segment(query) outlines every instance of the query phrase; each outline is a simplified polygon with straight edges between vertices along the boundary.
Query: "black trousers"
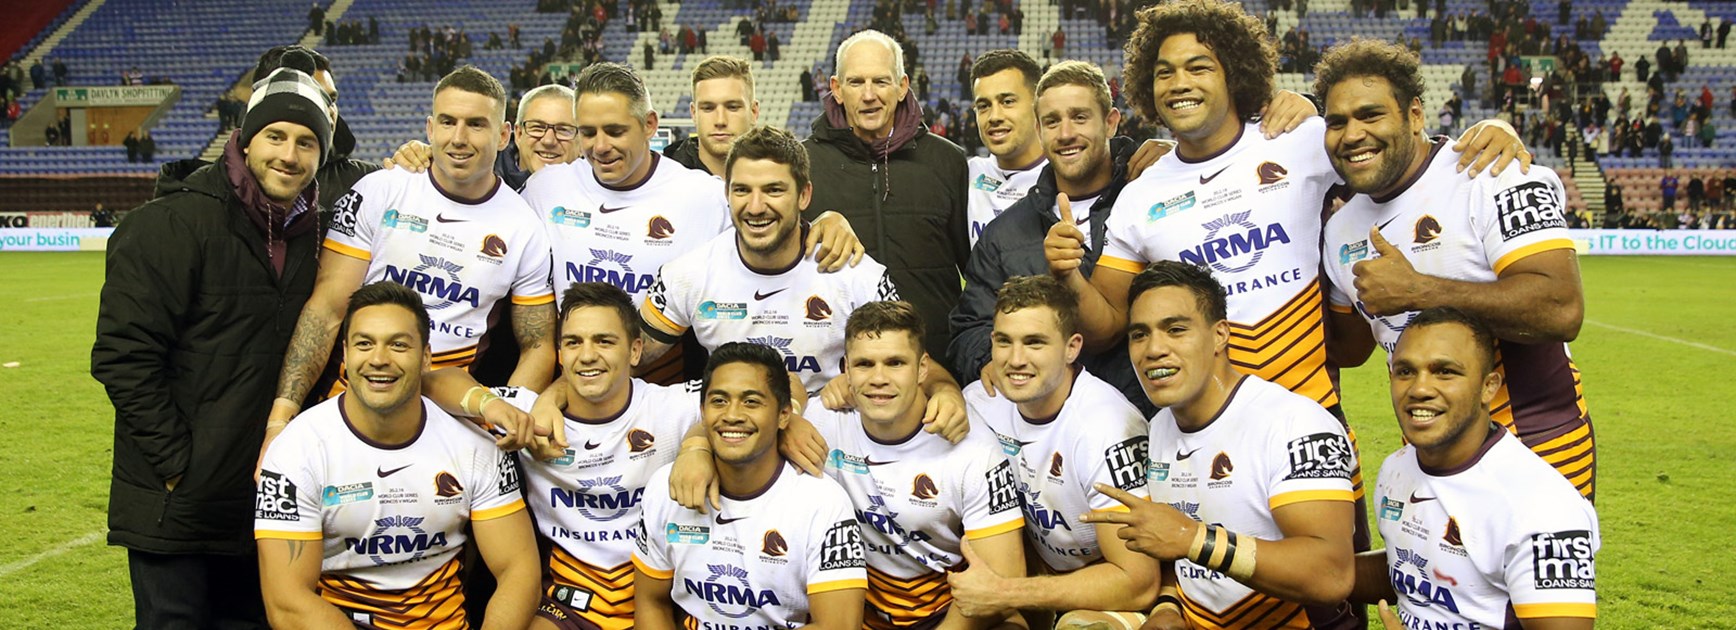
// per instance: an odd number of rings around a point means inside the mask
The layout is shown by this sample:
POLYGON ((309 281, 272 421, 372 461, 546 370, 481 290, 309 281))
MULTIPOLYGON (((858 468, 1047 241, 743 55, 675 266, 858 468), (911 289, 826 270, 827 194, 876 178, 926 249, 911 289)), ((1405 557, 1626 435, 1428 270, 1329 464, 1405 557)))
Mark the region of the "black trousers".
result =
POLYGON ((129 569, 135 604, 136 630, 266 630, 268 626, 261 595, 257 559, 254 555, 234 556, 199 554, 159 554, 129 549, 129 569))

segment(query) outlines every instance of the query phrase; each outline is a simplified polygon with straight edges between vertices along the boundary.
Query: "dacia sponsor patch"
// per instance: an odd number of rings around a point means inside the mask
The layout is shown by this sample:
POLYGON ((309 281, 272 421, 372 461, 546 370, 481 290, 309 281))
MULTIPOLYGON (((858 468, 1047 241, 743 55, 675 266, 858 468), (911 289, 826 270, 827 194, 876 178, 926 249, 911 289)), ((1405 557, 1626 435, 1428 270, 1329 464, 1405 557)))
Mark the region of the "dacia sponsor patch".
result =
POLYGON ((1289 464, 1287 479, 1350 479, 1354 459, 1349 441, 1342 434, 1323 432, 1309 435, 1290 441, 1286 447, 1289 464))
POLYGON ((1391 521, 1398 521, 1402 516, 1405 503, 1384 497, 1382 497, 1379 515, 1381 519, 1391 521))
POLYGON ((1011 467, 1011 463, 1007 460, 1003 459, 987 472, 987 481, 990 492, 989 499, 989 512, 996 513, 1020 510, 1020 494, 1011 467))
POLYGON ((1364 239, 1355 243, 1348 243, 1341 246, 1338 253, 1340 264, 1346 265, 1363 260, 1369 256, 1369 247, 1368 240, 1364 239))
POLYGON ((326 507, 332 507, 369 500, 375 496, 372 481, 338 486, 326 486, 322 492, 322 505, 326 507))
POLYGON ((1509 240, 1540 230, 1554 228, 1565 229, 1567 225, 1562 210, 1563 206, 1560 193, 1545 182, 1527 182, 1495 194, 1495 201, 1503 240, 1509 240))
POLYGON ((670 544, 705 544, 709 542, 710 527, 706 525, 688 525, 669 523, 666 527, 666 541, 670 544))
POLYGON ((550 212, 549 219, 552 224, 582 228, 589 227, 591 223, 592 214, 588 211, 575 208, 568 208, 556 205, 550 212))
POLYGON ((330 230, 352 237, 356 236, 356 231, 363 199, 358 191, 351 190, 334 202, 330 230))
POLYGON ((1167 481, 1170 475, 1170 463, 1166 462, 1147 461, 1147 481, 1155 483, 1167 481))
POLYGON ((698 314, 700 319, 725 320, 737 320, 746 319, 748 314, 747 304, 742 302, 719 302, 708 300, 699 305, 698 314))
POLYGON ((827 530, 822 546, 820 571, 840 569, 861 568, 866 567, 865 554, 857 522, 853 517, 837 522, 827 530))
POLYGON ((1533 534, 1530 539, 1533 558, 1534 586, 1538 589, 1595 589, 1594 549, 1590 530, 1566 530, 1533 534))
POLYGON ((297 505, 297 488, 293 481, 276 472, 269 470, 261 470, 256 497, 255 519, 287 521, 299 521, 297 505))
POLYGON ((1149 444, 1149 436, 1139 435, 1113 445, 1104 452, 1109 470, 1111 483, 1120 490, 1129 491, 1141 488, 1146 484, 1146 472, 1145 465, 1148 458, 1149 444))
POLYGON ((1184 194, 1159 203, 1153 204, 1147 211, 1147 222, 1155 221, 1190 209, 1196 205, 1197 200, 1194 192, 1190 191, 1184 194))

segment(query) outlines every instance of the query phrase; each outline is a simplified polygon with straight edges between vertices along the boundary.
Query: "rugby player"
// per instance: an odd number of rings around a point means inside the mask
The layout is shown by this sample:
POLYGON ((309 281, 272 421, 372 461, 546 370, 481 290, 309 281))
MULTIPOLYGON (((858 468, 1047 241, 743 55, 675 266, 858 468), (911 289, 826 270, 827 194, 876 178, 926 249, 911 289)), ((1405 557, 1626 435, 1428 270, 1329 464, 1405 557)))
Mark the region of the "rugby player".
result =
POLYGON ((956 607, 968 616, 997 615, 1008 609, 1025 609, 1033 627, 1049 627, 1050 612, 1064 613, 1058 627, 1136 628, 1158 594, 1159 564, 1131 550, 1113 536, 1114 526, 1094 526, 1080 521, 1078 516, 1092 510, 1114 509, 1117 503, 1099 488, 1114 486, 1143 496, 1148 439, 1145 419, 1116 389, 1075 364, 1083 342, 1076 329, 1076 296, 1056 279, 1043 275, 1011 278, 1001 290, 995 309, 992 379, 999 395, 990 398, 982 381, 968 389, 967 404, 972 424, 989 428, 999 440, 1003 457, 1010 464, 1024 502, 1026 539, 1036 556, 1031 577, 1003 576, 983 554, 967 548, 969 567, 949 576, 956 607))
POLYGON ((831 447, 825 472, 847 489, 861 525, 868 557, 868 628, 988 628, 1019 621, 1016 615, 967 618, 953 605, 946 572, 964 562, 961 547, 967 539, 979 557, 1002 576, 1023 577, 1025 571, 1020 500, 1010 468, 991 433, 971 432, 958 445, 920 431, 928 398, 921 386, 931 368, 924 361, 922 319, 904 302, 869 302, 851 313, 846 329, 845 376, 853 387, 855 411, 830 412, 812 400, 801 413, 831 447))
MULTIPOLYGON (((494 166, 495 173, 515 191, 522 191, 530 176, 549 165, 571 163, 581 155, 576 141, 577 130, 574 114, 574 98, 572 88, 552 83, 532 89, 520 97, 512 132, 513 141, 499 153, 494 166)), ((431 147, 423 142, 412 140, 400 147, 394 156, 385 160, 386 168, 403 168, 412 172, 422 172, 428 168, 432 153, 431 147)))
POLYGON ((1000 49, 981 53, 970 69, 973 97, 972 108, 977 118, 979 137, 991 155, 968 157, 967 163, 970 181, 968 203, 970 247, 974 250, 985 227, 995 218, 1025 196, 1037 180, 1048 160, 1038 136, 1035 93, 1043 71, 1030 55, 1015 49, 1000 49))
POLYGON ((800 376, 808 393, 816 392, 839 373, 844 349, 843 331, 850 312, 867 302, 899 299, 885 267, 872 259, 831 274, 822 273, 818 263, 802 256, 802 233, 810 229, 801 218, 813 193, 805 147, 785 130, 759 127, 736 140, 727 163, 729 200, 734 228, 663 266, 641 310, 648 360, 655 360, 691 329, 701 345, 711 350, 731 341, 744 340, 777 348, 790 371, 800 376))
MULTIPOLYGON (((647 383, 630 375, 642 352, 638 315, 629 295, 612 285, 592 282, 572 284, 562 295, 558 352, 561 378, 549 389, 561 392, 565 404, 564 431, 574 446, 550 449, 545 438, 534 448, 519 451, 530 507, 541 537, 552 546, 538 617, 531 627, 569 630, 582 628, 623 629, 633 626, 633 569, 629 560, 640 515, 640 498, 653 471, 674 460, 683 435, 699 422, 698 387, 685 384, 670 387, 647 383)), ((538 394, 525 388, 483 388, 463 370, 438 370, 425 379, 425 393, 454 415, 490 417, 490 403, 498 399, 529 412, 538 394)))
POLYGON ((1315 628, 1351 628, 1363 625, 1345 599, 1352 585, 1353 471, 1356 458, 1341 422, 1312 400, 1258 377, 1239 372, 1228 356, 1232 329, 1227 319, 1226 292, 1205 267, 1174 261, 1159 261, 1134 278, 1128 333, 1129 355, 1153 405, 1163 408, 1150 422, 1149 499, 1102 483, 1098 489, 1126 506, 1124 510, 1096 510, 1082 519, 1118 537, 1127 547, 1165 564, 1164 590, 1152 614, 1155 627, 1315 628))
POLYGON ((528 206, 491 171, 495 155, 506 140, 504 88, 494 78, 470 65, 443 77, 434 90, 433 114, 427 120, 428 139, 437 150, 428 175, 390 169, 369 174, 338 202, 313 293, 302 311, 284 361, 267 427, 266 444, 294 416, 328 358, 346 300, 364 282, 393 281, 415 289, 435 318, 429 342, 437 367, 467 366, 474 360, 492 307, 510 298, 514 336, 521 350, 510 384, 540 389, 548 384, 554 371, 554 298, 549 285, 549 241, 528 206))
POLYGON ((1594 497, 1596 469, 1594 434, 1579 375, 1565 343, 1576 337, 1583 322, 1584 301, 1574 245, 1568 236, 1563 185, 1551 169, 1464 178, 1451 169, 1462 158, 1426 133, 1420 96, 1423 86, 1417 55, 1399 47, 1362 39, 1333 48, 1317 67, 1317 87, 1327 98, 1327 131, 1324 141, 1333 165, 1356 195, 1326 223, 1322 257, 1332 287, 1330 302, 1335 362, 1348 367, 1362 364, 1377 341, 1389 354, 1408 321, 1421 309, 1451 305, 1486 323, 1500 340, 1495 371, 1504 377, 1491 409, 1492 417, 1568 479, 1587 499, 1594 497))
MULTIPOLYGON (((1174 260, 1209 266, 1228 290, 1232 361, 1240 368, 1336 409, 1340 400, 1325 363, 1318 243, 1322 209, 1337 178, 1319 147, 1325 125, 1311 117, 1291 133, 1263 130, 1252 120, 1272 98, 1276 52, 1261 20, 1225 0, 1179 0, 1139 11, 1139 26, 1128 44, 1127 99, 1147 120, 1172 130, 1179 146, 1123 189, 1112 212, 1097 270, 1087 279, 1077 266, 1088 241, 1075 225, 1056 223, 1044 243, 1051 270, 1081 294, 1081 330, 1090 351, 1112 347, 1124 337, 1130 280, 1151 261, 1174 260)), ((1528 160, 1510 127, 1495 122, 1466 131, 1467 162, 1482 148, 1482 162, 1499 159, 1497 170, 1516 152, 1528 160)))
POLYGON ((419 395, 422 372, 431 367, 430 318, 420 295, 403 285, 381 281, 354 290, 342 321, 345 367, 354 388, 305 412, 266 449, 258 483, 255 520, 262 590, 273 627, 466 628, 461 550, 473 540, 498 584, 486 607, 484 628, 524 628, 536 606, 537 554, 511 456, 500 452, 481 430, 456 420, 419 395))
POLYGON ((691 99, 689 111, 695 127, 694 133, 683 140, 665 148, 663 155, 692 169, 707 172, 721 179, 726 179, 725 163, 734 140, 752 129, 758 122, 759 102, 755 96, 751 66, 746 60, 730 56, 710 56, 701 61, 691 72, 691 99))
POLYGON ((1502 377, 1496 370, 1496 339, 1492 331, 1465 313, 1450 307, 1434 307, 1419 312, 1397 339, 1390 366, 1392 404, 1407 444, 1382 464, 1375 494, 1380 508, 1377 522, 1387 548, 1358 555, 1353 600, 1368 603, 1379 601, 1387 628, 1447 628, 1500 627, 1590 629, 1596 619, 1595 556, 1601 544, 1596 510, 1570 484, 1550 472, 1550 466, 1492 420, 1488 407, 1498 396, 1502 377), (1396 602, 1396 615, 1384 604, 1396 602))
POLYGON ((678 612, 688 617, 688 627, 805 627, 834 630, 862 629, 867 578, 861 537, 848 495, 831 479, 802 475, 776 451, 779 434, 792 418, 791 382, 779 352, 766 346, 734 341, 717 348, 710 356, 703 381, 701 410, 708 443, 723 491, 722 507, 712 516, 681 507, 668 495, 670 468, 659 469, 647 483, 635 554, 635 625, 648 630, 674 630, 678 612))
MULTIPOLYGON (((731 227, 728 206, 719 180, 701 171, 693 171, 650 151, 650 138, 656 133, 658 116, 650 107, 649 95, 642 80, 625 66, 608 62, 589 65, 575 80, 578 144, 585 159, 573 163, 547 166, 525 187, 524 198, 547 224, 554 251, 554 288, 558 291, 575 282, 604 281, 622 288, 641 304, 660 268, 683 253, 695 250, 731 227)), ((812 251, 818 238, 818 259, 829 271, 841 268, 860 247, 841 214, 817 219, 806 251, 812 251)), ((639 370, 648 381, 668 384, 682 381, 685 369, 679 353, 655 353, 639 370)))

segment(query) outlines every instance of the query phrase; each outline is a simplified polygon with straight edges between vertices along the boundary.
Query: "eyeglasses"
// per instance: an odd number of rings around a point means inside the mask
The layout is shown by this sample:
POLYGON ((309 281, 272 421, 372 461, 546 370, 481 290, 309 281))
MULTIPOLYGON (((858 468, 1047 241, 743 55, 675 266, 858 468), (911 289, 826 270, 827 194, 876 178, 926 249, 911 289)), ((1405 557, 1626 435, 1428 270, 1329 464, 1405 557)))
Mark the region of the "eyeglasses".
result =
POLYGON ((529 137, 540 139, 552 130, 558 140, 567 141, 574 139, 578 131, 577 126, 567 125, 550 125, 538 122, 527 122, 520 125, 521 131, 529 137))

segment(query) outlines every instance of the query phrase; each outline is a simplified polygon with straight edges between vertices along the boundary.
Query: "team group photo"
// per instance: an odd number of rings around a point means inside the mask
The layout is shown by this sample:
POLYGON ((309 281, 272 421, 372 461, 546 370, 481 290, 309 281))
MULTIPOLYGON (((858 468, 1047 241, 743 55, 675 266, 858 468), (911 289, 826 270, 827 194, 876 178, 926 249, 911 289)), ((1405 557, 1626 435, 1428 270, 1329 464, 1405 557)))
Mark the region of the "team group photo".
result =
POLYGON ((0 78, 0 269, 17 284, 0 381, 16 440, 0 454, 13 494, 0 507, 0 625, 8 628, 736 630, 1371 628, 1723 628, 1736 622, 1735 556, 1722 548, 1736 429, 1720 420, 1736 293, 1736 55, 1724 48, 1736 3, 1657 0, 521 0, 51 1, 20 13, 0 78))

